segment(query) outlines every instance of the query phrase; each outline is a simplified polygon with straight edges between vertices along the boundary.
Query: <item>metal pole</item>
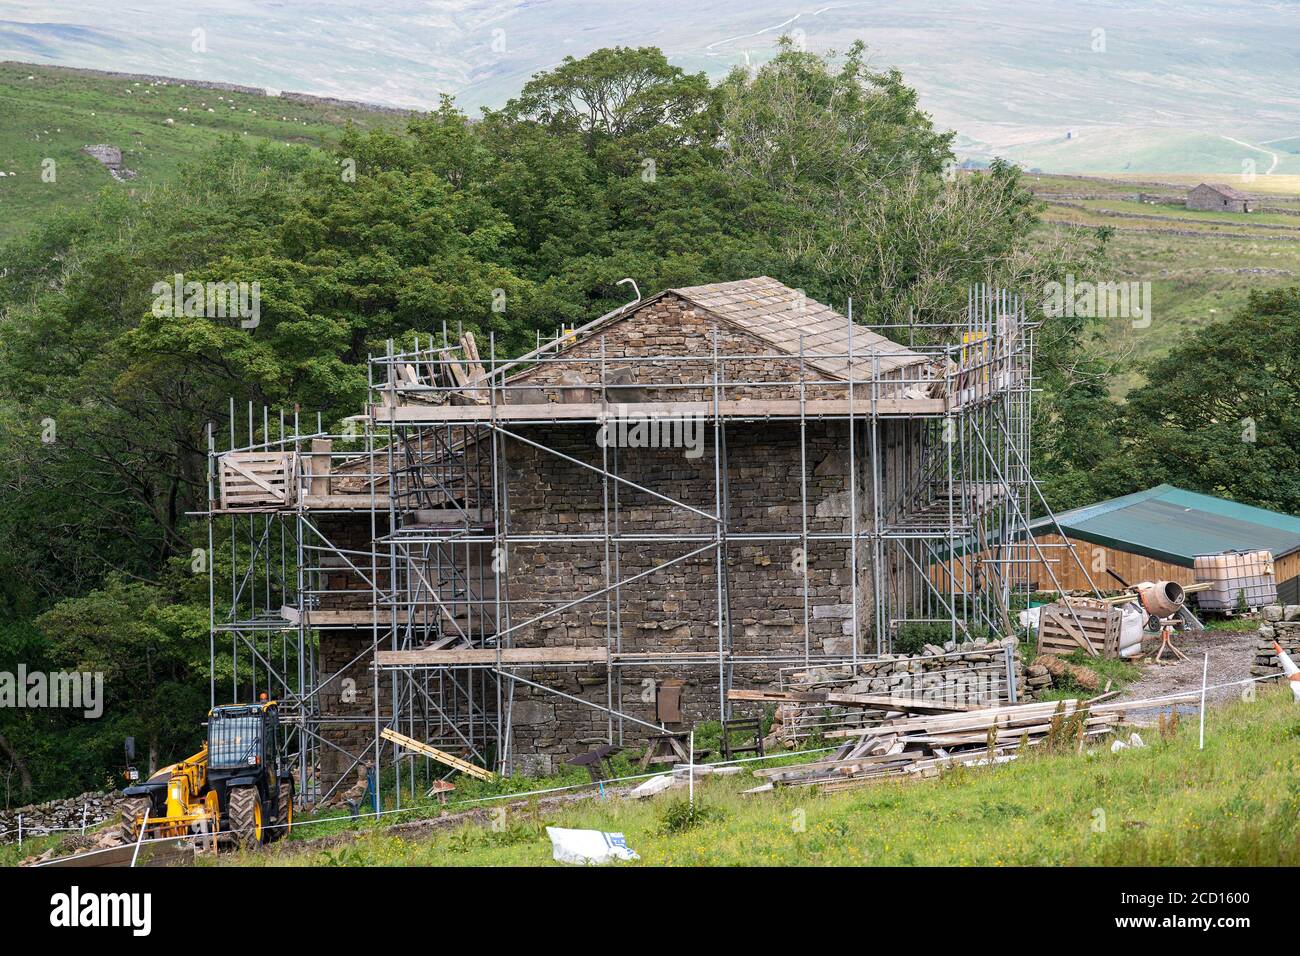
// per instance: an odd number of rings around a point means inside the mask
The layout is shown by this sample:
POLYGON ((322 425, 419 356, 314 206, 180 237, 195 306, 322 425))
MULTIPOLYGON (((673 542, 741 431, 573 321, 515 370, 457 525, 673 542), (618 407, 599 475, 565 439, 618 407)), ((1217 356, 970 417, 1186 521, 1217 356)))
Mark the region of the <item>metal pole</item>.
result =
POLYGON ((694 729, 689 734, 689 751, 688 774, 689 804, 693 810, 694 802, 694 729))
MULTIPOLYGON (((850 568, 851 590, 851 661, 857 662, 860 637, 859 626, 859 602, 858 557, 856 454, 855 382, 852 301, 850 297, 847 308, 848 356, 847 362, 848 384, 849 477, 850 493, 850 568)), ((880 597, 876 594, 874 600, 880 597)))
POLYGON ((715 512, 714 525, 716 611, 719 689, 719 710, 720 720, 725 720, 727 715, 727 695, 724 652, 724 625, 723 568, 724 519, 722 494, 721 427, 719 399, 718 333, 716 327, 713 331, 713 410, 715 473, 715 512))
POLYGON ((210 657, 209 686, 210 708, 215 706, 215 572, 214 549, 214 515, 213 511, 214 499, 213 466, 215 451, 215 440, 213 422, 208 422, 206 427, 208 458, 207 469, 208 503, 207 510, 207 553, 206 557, 208 577, 209 615, 209 649, 210 657))
POLYGON ((135 867, 140 848, 143 842, 150 816, 149 810, 146 809, 136 841, 130 864, 130 869, 135 867))
MULTIPOLYGON (((508 544, 503 538, 502 484, 507 480, 500 465, 499 430, 495 427, 498 414, 495 349, 495 332, 490 334, 490 351, 489 364, 492 371, 488 377, 490 409, 494 427, 491 431, 491 463, 490 476, 492 480, 494 548, 493 552, 494 588, 494 613, 498 634, 495 643, 497 672, 501 673, 502 638, 507 637, 514 627, 501 628, 503 582, 509 578, 509 561, 508 544)), ((498 756, 498 770, 504 776, 508 774, 507 756, 508 744, 504 738, 512 732, 503 722, 504 703, 500 679, 496 683, 496 704, 498 756)), ((513 713, 514 690, 512 685, 510 697, 511 718, 513 713)))
POLYGON ((808 532, 807 442, 805 363, 805 335, 800 333, 799 368, 800 446, 801 544, 803 621, 804 639, 804 658, 805 666, 809 663, 811 646, 810 623, 810 587, 809 568, 810 562, 808 532))
POLYGON ((1205 715, 1206 695, 1208 680, 1208 651, 1204 654, 1203 673, 1203 678, 1200 701, 1199 730, 1199 749, 1204 750, 1205 715))
MULTIPOLYGON (((602 468, 601 484, 602 490, 602 512, 604 584, 606 589, 605 606, 605 633, 607 654, 613 654, 613 611, 610 590, 612 583, 610 524, 609 437, 606 430, 605 440, 601 442, 602 468)), ((607 743, 614 744, 614 726, 613 722, 614 700, 615 667, 611 665, 607 670, 606 679, 607 708, 611 711, 607 717, 607 743)), ((600 371, 602 415, 608 412, 606 341, 603 334, 600 340, 600 371)), ((601 428, 608 429, 607 419, 601 428)))

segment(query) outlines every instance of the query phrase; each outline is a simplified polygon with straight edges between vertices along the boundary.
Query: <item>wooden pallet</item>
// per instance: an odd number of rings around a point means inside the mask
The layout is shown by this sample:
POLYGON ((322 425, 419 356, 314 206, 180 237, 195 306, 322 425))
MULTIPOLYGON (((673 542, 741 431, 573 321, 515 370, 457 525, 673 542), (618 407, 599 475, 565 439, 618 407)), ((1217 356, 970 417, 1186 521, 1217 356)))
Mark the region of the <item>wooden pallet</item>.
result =
POLYGON ((292 452, 230 452, 221 456, 219 466, 220 506, 222 510, 260 510, 277 509, 291 506, 296 502, 298 467, 298 456, 292 452))
POLYGON ((1092 656, 1115 658, 1119 656, 1120 629, 1123 615, 1120 609, 1101 600, 1086 598, 1072 598, 1067 601, 1059 601, 1042 608, 1038 631, 1038 653, 1067 656, 1082 649, 1092 656))

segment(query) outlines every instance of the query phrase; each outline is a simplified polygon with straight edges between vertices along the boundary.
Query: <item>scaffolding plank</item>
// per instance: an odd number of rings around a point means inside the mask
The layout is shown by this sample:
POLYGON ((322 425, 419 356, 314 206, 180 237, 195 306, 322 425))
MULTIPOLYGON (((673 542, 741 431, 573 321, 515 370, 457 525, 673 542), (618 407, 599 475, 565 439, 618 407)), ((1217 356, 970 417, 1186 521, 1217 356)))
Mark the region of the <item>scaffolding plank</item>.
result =
POLYGON ((377 509, 387 510, 389 506, 389 498, 387 494, 372 495, 370 490, 349 493, 336 491, 329 494, 310 494, 302 496, 301 503, 308 510, 370 510, 372 503, 377 509))
MULTIPOLYGON (((600 419, 611 415, 659 418, 686 417, 712 418, 714 405, 711 401, 617 403, 594 403, 476 406, 433 406, 401 405, 394 407, 372 406, 371 413, 380 421, 404 423, 507 421, 552 421, 600 419)), ((720 418, 800 418, 802 404, 796 400, 739 399, 719 401, 718 412, 720 418)), ((874 404, 879 415, 901 416, 945 414, 949 407, 943 398, 880 398, 874 404)), ((851 409, 848 400, 816 400, 803 403, 802 413, 808 417, 846 417, 851 409)), ((853 410, 856 416, 869 415, 873 404, 867 396, 854 399, 853 410)))
POLYGON ((389 728, 384 728, 381 732, 382 737, 408 750, 420 753, 470 776, 487 781, 496 780, 496 774, 461 759, 429 745, 399 733, 389 728))
POLYGON ((818 703, 855 706, 921 714, 937 714, 964 713, 975 709, 975 707, 914 698, 903 698, 883 695, 786 691, 746 690, 733 688, 728 691, 728 700, 735 701, 818 703))
POLYGON ((532 648, 477 648, 446 650, 425 649, 406 651, 378 651, 375 659, 379 666, 476 664, 491 665, 499 661, 504 664, 543 663, 607 663, 610 657, 605 648, 536 647, 532 648))

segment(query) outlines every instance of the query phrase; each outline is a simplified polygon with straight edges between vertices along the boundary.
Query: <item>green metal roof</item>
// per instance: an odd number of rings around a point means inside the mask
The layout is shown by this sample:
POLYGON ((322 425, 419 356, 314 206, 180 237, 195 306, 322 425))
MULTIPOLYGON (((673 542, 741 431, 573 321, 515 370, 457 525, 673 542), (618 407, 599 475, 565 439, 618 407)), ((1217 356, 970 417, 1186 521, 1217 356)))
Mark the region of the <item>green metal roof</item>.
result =
MULTIPOLYGON (((1188 567, 1194 566, 1194 556, 1233 550, 1269 550, 1276 559, 1300 548, 1300 518, 1185 490, 1166 484, 1151 489, 1056 515, 1058 524, 1068 536, 1188 567)), ((1042 518, 1031 525, 1038 532, 1051 521, 1042 518)))

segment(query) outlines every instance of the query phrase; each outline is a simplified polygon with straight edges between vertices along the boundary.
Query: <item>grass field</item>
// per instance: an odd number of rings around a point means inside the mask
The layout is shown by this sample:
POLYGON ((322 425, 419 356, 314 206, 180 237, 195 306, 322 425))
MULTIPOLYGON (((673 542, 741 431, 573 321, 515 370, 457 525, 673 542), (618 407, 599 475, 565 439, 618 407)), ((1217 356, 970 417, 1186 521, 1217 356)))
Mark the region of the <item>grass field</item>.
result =
POLYGON ((1105 178, 1133 182, 1148 182, 1167 183, 1183 186, 1194 186, 1207 181, 1228 183, 1250 194, 1263 194, 1290 197, 1300 196, 1300 174, 1286 173, 1255 176, 1249 183, 1236 182, 1238 177, 1229 174, 1185 173, 1123 173, 1101 173, 1105 178))
POLYGON ((799 787, 748 797, 738 794, 756 782, 749 776, 700 780, 696 796, 702 811, 692 827, 678 791, 641 802, 595 799, 558 808, 527 807, 500 814, 487 825, 472 822, 433 835, 397 836, 378 829, 360 832, 353 841, 322 847, 298 842, 319 834, 303 827, 291 841, 266 850, 221 856, 221 865, 551 865, 547 825, 623 832, 645 865, 1289 865, 1300 864, 1300 710, 1286 688, 1263 688, 1257 699, 1210 710, 1205 749, 1198 750, 1195 718, 1184 718, 1175 736, 1164 742, 1155 730, 1141 730, 1147 747, 1114 753, 1099 745, 1093 755, 1032 753, 1006 766, 955 770, 934 781, 881 783, 853 791, 823 795, 799 787))
POLYGON ((1055 227, 1110 229, 1112 274, 1104 277, 1111 281, 1149 281, 1151 285, 1151 326, 1136 329, 1128 318, 1110 319, 1101 341, 1104 350, 1122 362, 1113 393, 1120 398, 1143 380, 1140 364, 1164 354, 1189 332, 1221 320, 1244 303, 1250 291, 1300 283, 1300 217, 1280 210, 1300 212, 1300 177, 1261 177, 1237 187, 1259 197, 1256 205, 1271 207, 1247 214, 1189 211, 1181 205, 1137 202, 1137 192, 1176 195, 1189 185, 1217 178, 1210 175, 1175 177, 1159 173, 1125 177, 1027 176, 1028 183, 1046 203, 1044 222, 1055 227))
MULTIPOLYGON (((385 826, 339 818, 338 808, 302 817, 290 840, 254 851, 221 853, 216 866, 552 865, 547 825, 622 832, 646 865, 1300 865, 1300 708, 1284 686, 1265 685, 1256 698, 1210 708, 1206 717, 1206 749, 1199 750, 1196 713, 1185 713, 1174 735, 1164 740, 1156 729, 1140 729, 1146 747, 1111 753, 1108 741, 1092 742, 1089 754, 1030 751, 1008 765, 955 769, 935 780, 883 782, 834 795, 796 787, 748 797, 739 792, 760 782, 749 775, 697 779, 697 812, 692 816, 680 790, 640 802, 593 797, 561 806, 542 806, 535 797, 507 804, 484 798, 554 787, 580 787, 587 775, 575 767, 546 780, 518 777, 489 784, 460 777, 449 812, 480 811, 433 832, 392 832, 388 824, 437 817, 442 808, 428 800, 385 820, 385 826)), ((56 836, 0 846, 0 866, 11 866, 62 841, 56 836)), ((634 772, 625 758, 618 758, 617 774, 634 772)), ((808 759, 791 753, 781 763, 808 759)))
POLYGON ((60 208, 77 205, 104 188, 144 189, 174 177, 181 164, 197 157, 224 136, 319 147, 332 143, 349 122, 361 128, 404 123, 400 115, 346 107, 301 104, 257 95, 199 88, 179 83, 164 84, 107 77, 87 72, 11 63, 0 65, 0 172, 7 174, 0 181, 0 244, 24 232, 36 220, 60 208), (81 150, 90 144, 110 144, 122 150, 124 165, 138 174, 136 179, 117 184, 102 165, 81 150), (43 172, 53 169, 53 182, 43 172))

